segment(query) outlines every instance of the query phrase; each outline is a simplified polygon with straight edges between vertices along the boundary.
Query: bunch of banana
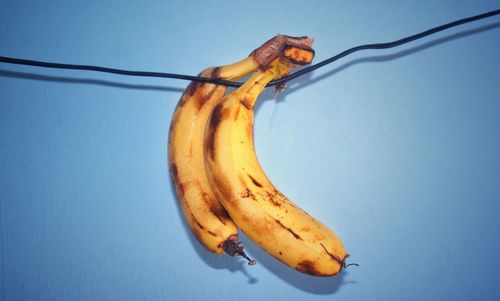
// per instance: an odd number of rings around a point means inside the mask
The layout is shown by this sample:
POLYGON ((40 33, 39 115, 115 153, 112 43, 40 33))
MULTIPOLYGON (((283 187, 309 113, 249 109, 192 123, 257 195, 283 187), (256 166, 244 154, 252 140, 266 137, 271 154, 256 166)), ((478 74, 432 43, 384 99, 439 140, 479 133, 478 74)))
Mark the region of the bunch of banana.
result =
POLYGON ((174 113, 169 136, 169 162, 170 170, 182 210, 191 229, 200 242, 210 251, 221 254, 225 252, 232 256, 240 255, 248 259, 250 264, 256 263, 244 254, 242 244, 238 242, 237 228, 241 229, 250 239, 274 257, 298 271, 316 276, 333 276, 340 272, 348 255, 338 237, 325 226, 302 210, 278 191, 264 173, 256 157, 253 140, 254 107, 259 95, 270 81, 288 75, 293 67, 310 63, 315 55, 311 47, 312 39, 305 37, 296 38, 278 35, 258 48, 247 58, 235 64, 205 70, 200 75, 233 80, 252 73, 248 80, 239 88, 224 96, 226 87, 202 83, 191 83, 184 93, 174 113))

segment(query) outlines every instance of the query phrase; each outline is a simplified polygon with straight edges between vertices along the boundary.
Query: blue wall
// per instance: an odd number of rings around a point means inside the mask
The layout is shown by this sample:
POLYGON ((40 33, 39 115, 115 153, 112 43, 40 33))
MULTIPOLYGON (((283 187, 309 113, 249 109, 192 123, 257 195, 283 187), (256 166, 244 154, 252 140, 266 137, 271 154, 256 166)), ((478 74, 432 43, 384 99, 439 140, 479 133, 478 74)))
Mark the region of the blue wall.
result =
MULTIPOLYGON (((289 269, 243 239, 258 264, 248 268, 241 259, 209 254, 192 238, 179 212, 166 166, 166 138, 172 112, 187 82, 172 80, 132 78, 86 72, 41 69, 0 64, 0 272, 2 300, 405 300, 490 300, 499 298, 500 208, 500 21, 499 17, 456 28, 396 49, 358 53, 292 82, 276 103, 272 91, 266 92, 257 110, 255 140, 260 161, 276 185, 298 204, 337 232, 344 242, 354 262, 361 264, 336 278, 312 278, 289 269)), ((356 44, 389 41, 459 18, 498 8, 498 1, 318 1, 313 4, 303 1, 234 3, 194 1, 187 3, 163 1, 3 1, 0 10, 0 55, 63 62, 100 65, 122 68, 195 74, 206 67, 234 62, 277 33, 314 36, 317 62, 356 44)))

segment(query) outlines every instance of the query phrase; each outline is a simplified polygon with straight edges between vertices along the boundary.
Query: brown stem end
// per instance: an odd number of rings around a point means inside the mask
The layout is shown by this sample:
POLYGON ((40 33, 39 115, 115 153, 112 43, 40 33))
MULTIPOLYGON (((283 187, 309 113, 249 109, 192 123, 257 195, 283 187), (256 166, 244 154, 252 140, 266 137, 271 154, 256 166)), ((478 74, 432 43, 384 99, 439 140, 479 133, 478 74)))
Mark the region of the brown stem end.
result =
POLYGON ((244 251, 244 247, 242 243, 238 241, 238 237, 233 235, 228 238, 223 244, 222 248, 228 255, 233 256, 237 255, 242 257, 246 259, 248 261, 248 265, 255 265, 256 263, 255 259, 252 259, 248 257, 244 251))

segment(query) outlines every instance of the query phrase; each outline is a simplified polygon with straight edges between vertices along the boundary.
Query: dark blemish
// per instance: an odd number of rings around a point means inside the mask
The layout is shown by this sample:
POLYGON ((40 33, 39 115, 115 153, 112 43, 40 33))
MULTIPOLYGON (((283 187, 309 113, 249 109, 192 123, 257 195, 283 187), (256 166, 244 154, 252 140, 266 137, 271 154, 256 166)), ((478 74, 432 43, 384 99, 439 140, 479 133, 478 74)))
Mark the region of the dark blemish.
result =
POLYGON ((325 251, 330 257, 333 260, 337 262, 341 265, 342 265, 343 261, 341 260, 336 256, 328 251, 325 246, 321 243, 320 244, 325 251))
POLYGON ((181 103, 180 106, 182 106, 187 98, 193 96, 195 92, 199 87, 199 86, 203 84, 204 83, 198 82, 191 82, 186 89, 182 97, 184 98, 181 103))
POLYGON ((249 174, 247 174, 249 178, 250 178, 254 185, 256 185, 258 187, 262 187, 262 184, 260 183, 253 177, 249 174))
MULTIPOLYGON (((216 86, 212 86, 211 88, 210 86, 210 91, 205 95, 199 95, 201 96, 195 99, 196 101, 197 109, 200 110, 203 106, 213 95, 216 91, 218 87, 216 86)), ((204 88, 206 87, 201 87, 204 88)))
POLYGON ((277 194, 272 194, 271 192, 267 191, 266 190, 267 197, 269 201, 269 202, 273 203, 274 206, 281 207, 281 203, 275 200, 274 197, 277 194))
POLYGON ((220 72, 220 67, 214 67, 213 69, 210 77, 213 78, 217 78, 218 80, 220 72))
MULTIPOLYGON (((212 200, 209 198, 208 193, 204 192, 202 192, 202 194, 204 202, 207 206, 211 203, 212 203, 212 200)), ((199 182, 200 181, 196 181, 196 183, 200 190, 201 190, 201 186, 199 182)))
MULTIPOLYGON (((199 228, 204 229, 206 228, 203 226, 195 219, 196 223, 197 224, 199 228)), ((194 217, 193 218, 194 220, 194 217)))
POLYGON ((269 200, 274 206, 281 207, 281 203, 277 202, 274 198, 275 197, 269 197, 269 200))
POLYGON ((179 195, 182 196, 184 195, 184 188, 181 182, 180 181, 178 174, 178 170, 176 165, 177 164, 174 163, 170 164, 170 171, 172 176, 179 195))
POLYGON ((219 123, 220 123, 221 113, 222 107, 222 103, 218 103, 215 107, 213 112, 210 118, 207 131, 206 144, 209 154, 212 159, 214 159, 215 136, 215 132, 219 123))
POLYGON ((222 224, 226 225, 226 220, 224 220, 228 217, 226 211, 224 209, 220 210, 217 210, 217 208, 211 207, 210 206, 210 211, 220 220, 222 224))
POLYGON ((283 252, 279 251, 279 255, 282 255, 282 253, 283 252))
MULTIPOLYGON (((186 89, 183 95, 183 98, 187 96, 189 97, 193 96, 198 87, 204 83, 200 82, 191 82, 186 89)), ((207 70, 204 70, 197 75, 200 76, 206 76, 204 75, 207 70)), ((182 102, 181 107, 183 104, 182 102)), ((185 102, 185 101, 186 100, 182 101, 185 102)))
POLYGON ((176 164, 177 163, 171 163, 170 166, 170 170, 172 175, 175 180, 179 179, 178 178, 178 170, 176 164))
POLYGON ((215 237, 217 237, 217 234, 209 230, 207 232, 211 235, 215 237))
POLYGON ((243 106, 247 109, 249 110, 251 109, 251 105, 244 99, 240 101, 243 106))
POLYGON ((275 200, 274 195, 268 191, 266 191, 268 199, 274 206, 281 207, 281 203, 275 200))
MULTIPOLYGON (((204 96, 199 98, 197 102, 198 108, 198 110, 202 108, 206 101, 210 99, 217 90, 217 89, 221 87, 224 89, 226 89, 225 87, 212 84, 204 83, 203 89, 207 87, 208 85, 211 90, 204 96)), ((220 68, 221 67, 217 67, 213 68, 210 75, 208 76, 211 78, 219 78, 220 68)))
POLYGON ((279 220, 275 219, 276 222, 282 227, 292 234, 296 239, 303 240, 300 236, 291 229, 283 225, 279 220))
POLYGON ((247 188, 246 187, 246 191, 240 196, 243 198, 250 198, 254 200, 255 202, 256 200, 256 198, 254 194, 247 188))
MULTIPOLYGON (((205 89, 209 85, 211 89, 205 97, 200 97, 197 101, 198 109, 200 109, 203 105, 213 94, 216 90, 218 86, 212 84, 200 82, 191 82, 186 89, 178 105, 182 107, 189 97, 192 97, 195 93, 197 89, 205 89)), ((220 71, 220 67, 216 67, 214 68, 210 68, 203 71, 198 74, 198 76, 213 78, 218 78, 220 71), (210 73, 208 74, 209 69, 210 73)))
MULTIPOLYGON (((200 232, 196 228, 192 227, 191 226, 192 231, 196 237, 199 241, 202 241, 202 238, 200 232)), ((189 214, 191 215, 191 219, 196 223, 199 228, 203 230, 205 229, 198 221, 193 214, 189 214)))
POLYGON ((297 264, 297 266, 295 269, 301 272, 311 275, 319 275, 319 274, 316 270, 312 261, 308 260, 303 260, 297 264))

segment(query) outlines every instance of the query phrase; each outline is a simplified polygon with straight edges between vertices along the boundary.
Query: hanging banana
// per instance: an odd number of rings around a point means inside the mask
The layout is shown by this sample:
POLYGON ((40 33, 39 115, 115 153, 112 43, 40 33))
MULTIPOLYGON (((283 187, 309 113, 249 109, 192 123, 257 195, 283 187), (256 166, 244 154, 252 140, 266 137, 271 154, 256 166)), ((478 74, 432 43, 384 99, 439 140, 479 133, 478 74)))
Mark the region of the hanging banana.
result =
POLYGON ((206 128, 205 137, 205 159, 208 178, 216 196, 237 226, 254 242, 271 255, 298 271, 317 276, 333 276, 340 272, 348 255, 338 237, 330 229, 302 210, 277 190, 264 173, 257 159, 253 142, 254 107, 259 95, 270 81, 288 75, 293 66, 307 64, 311 62, 315 52, 310 48, 312 40, 305 38, 294 39, 290 44, 290 37, 280 40, 276 39, 269 42, 275 49, 281 49, 278 57, 270 57, 266 66, 258 70, 240 87, 224 97, 220 103, 215 106, 206 128))
MULTIPOLYGON (((219 103, 227 89, 227 86, 192 82, 186 89, 177 105, 172 118, 169 134, 168 145, 168 152, 169 168, 181 209, 192 232, 204 247, 210 251, 219 254, 239 255, 248 259, 250 265, 256 262, 247 257, 243 250, 243 245, 238 242, 237 228, 215 196, 209 184, 205 170, 203 138, 207 121, 215 106, 219 103)), ((279 56, 279 51, 270 47, 270 40, 255 50, 246 58, 236 63, 219 67, 211 67, 201 72, 199 76, 229 80, 236 80, 252 72, 268 63, 269 59, 279 56)))
MULTIPOLYGON (((217 200, 209 184, 205 170, 203 139, 206 123, 213 109, 222 98, 227 88, 221 85, 192 82, 184 92, 174 112, 171 123, 168 142, 168 157, 171 176, 176 189, 180 207, 191 230, 200 243, 212 252, 222 254, 225 245, 229 248, 238 246, 237 237, 237 227, 217 200)), ((232 80, 236 80, 257 69, 258 65, 251 55, 245 59, 237 63, 216 68, 209 68, 201 72, 200 76, 232 80)))

